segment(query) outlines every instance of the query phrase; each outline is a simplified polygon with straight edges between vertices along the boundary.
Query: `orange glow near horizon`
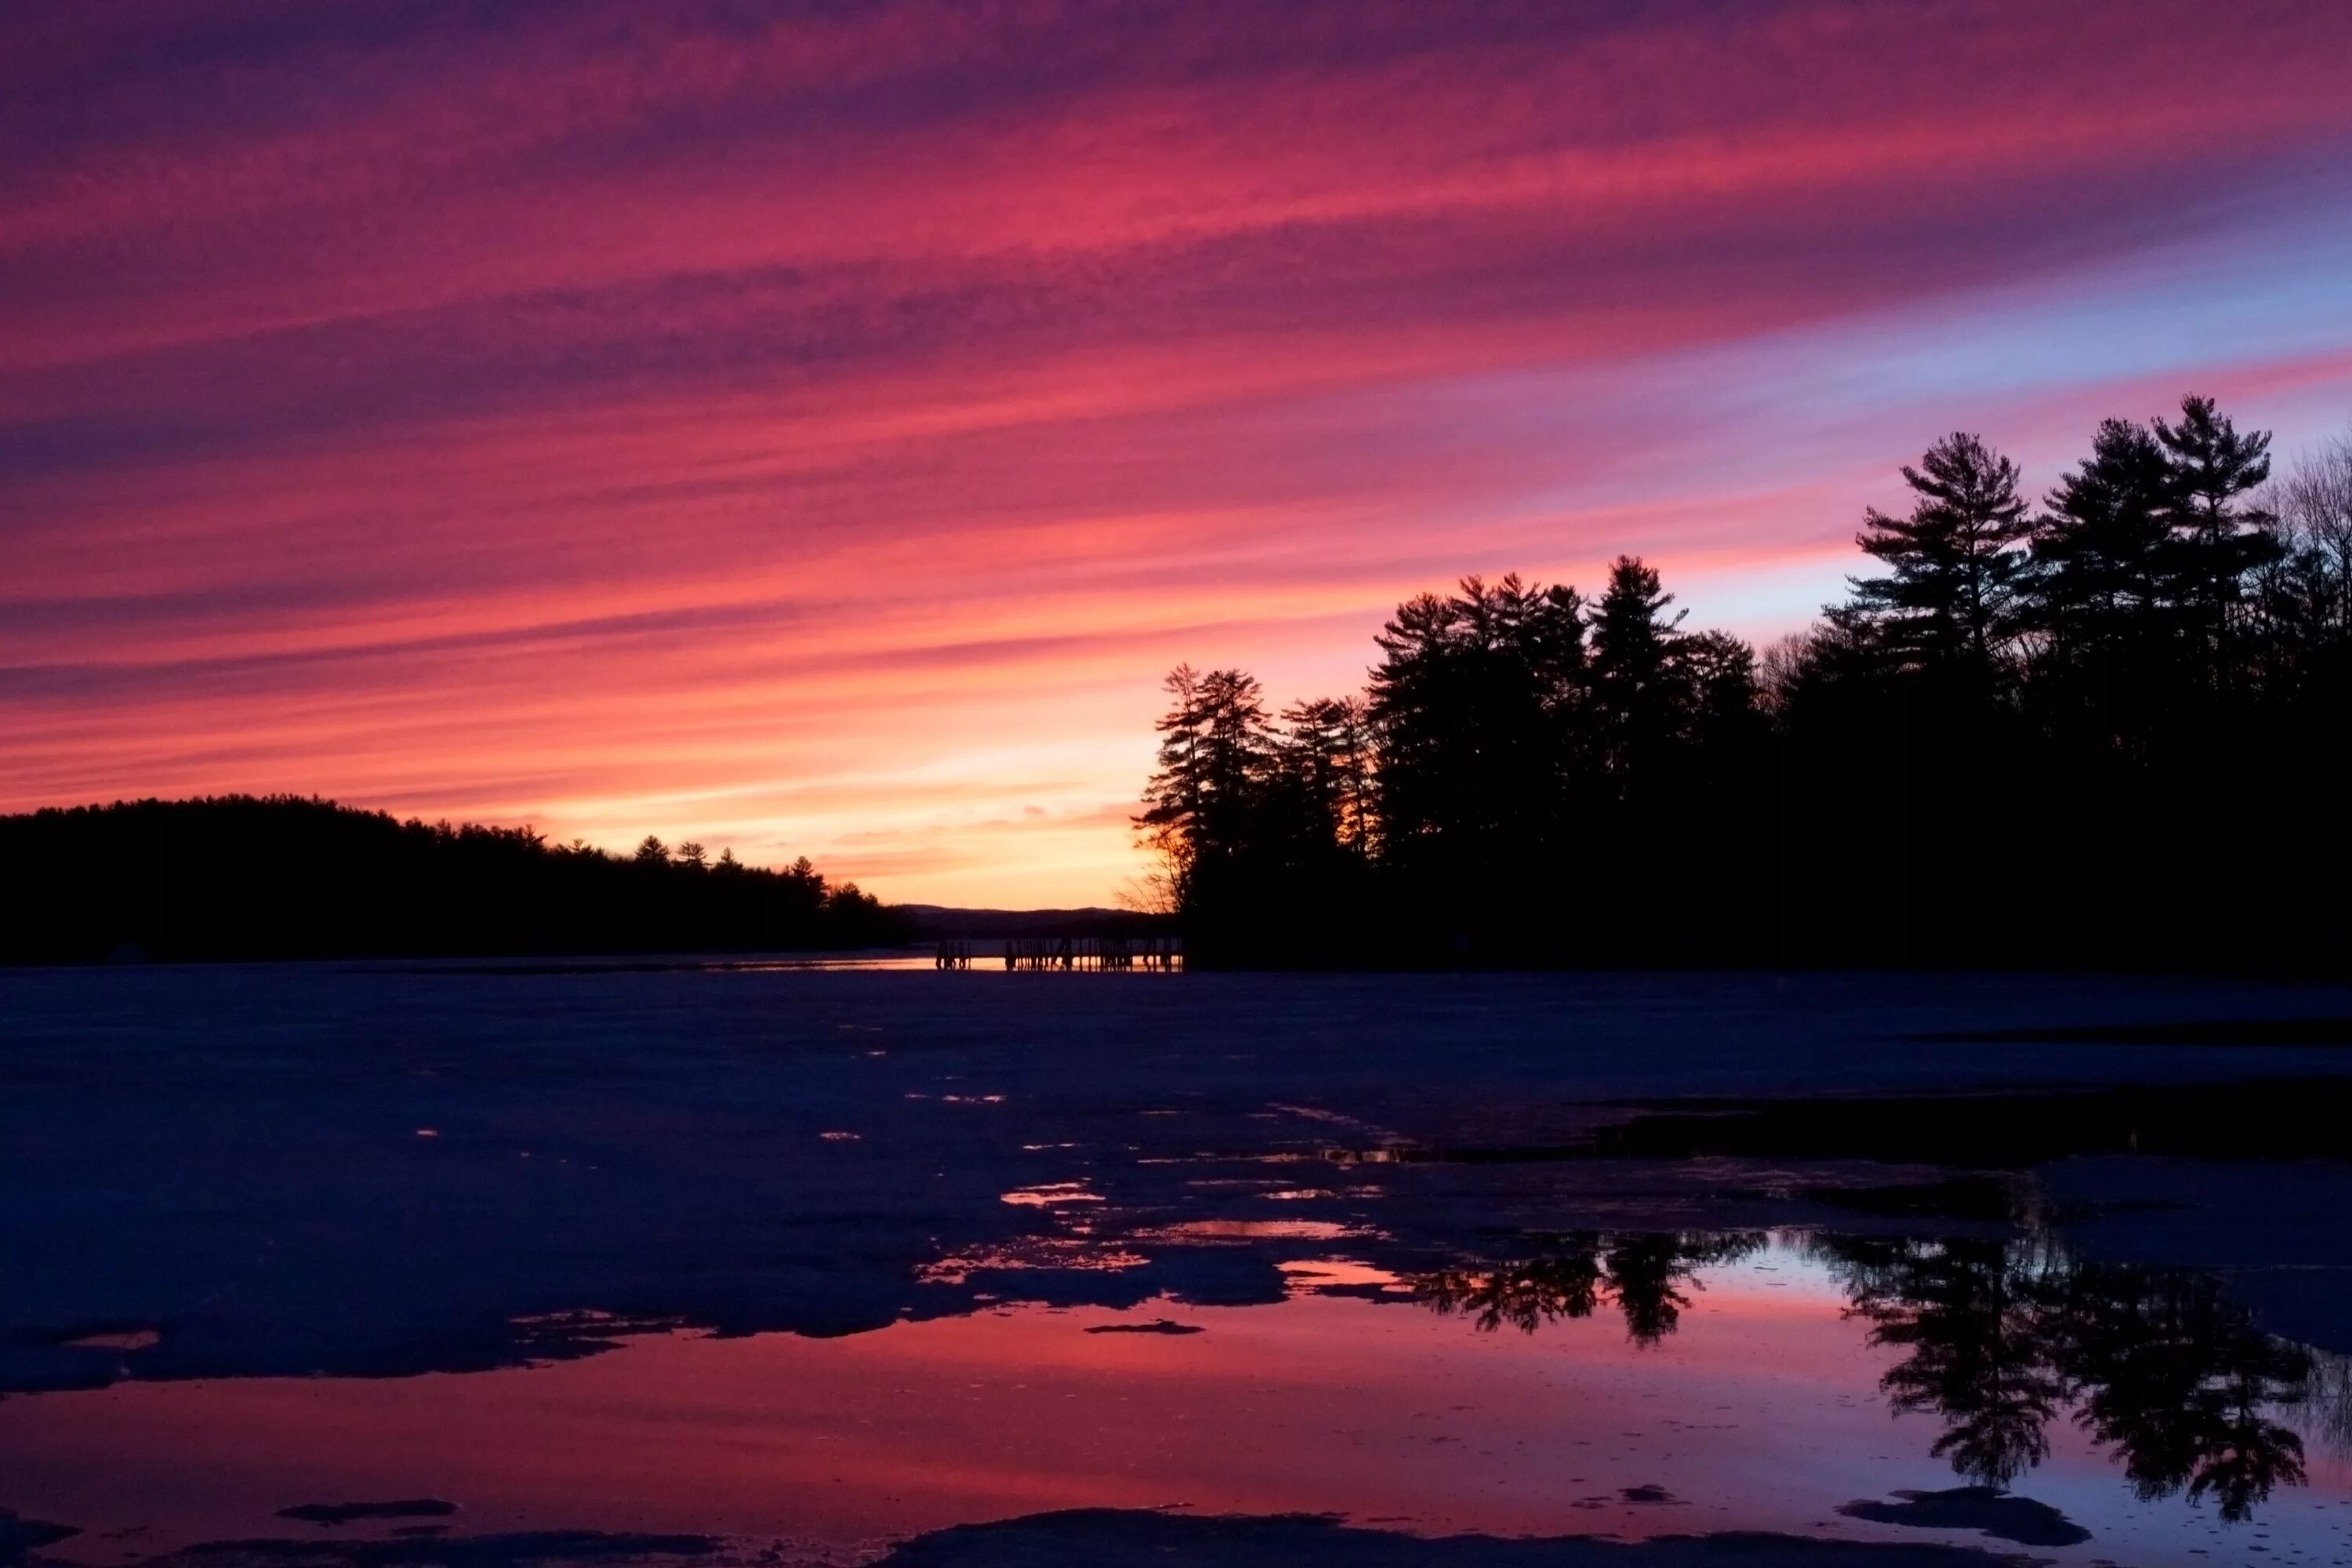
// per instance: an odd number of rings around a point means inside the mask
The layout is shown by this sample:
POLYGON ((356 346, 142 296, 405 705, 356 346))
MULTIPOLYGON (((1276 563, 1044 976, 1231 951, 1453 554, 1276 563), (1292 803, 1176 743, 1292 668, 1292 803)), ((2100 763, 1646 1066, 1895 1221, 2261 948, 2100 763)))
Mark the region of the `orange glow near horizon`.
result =
POLYGON ((1895 466, 1954 425, 1981 429, 2047 484, 2105 414, 2150 414, 2194 387, 2278 433, 2285 455, 2352 416, 2344 57, 2352 19, 2326 8, 1960 1, 1927 21, 1842 0, 1679 0, 1601 22, 1562 7, 1467 16, 1408 4, 969 8, 916 0, 845 13, 588 4, 299 18, 270 0, 188 0, 164 8, 100 4, 1 25, 0 387, 0 811, 150 795, 293 791, 413 815, 520 824, 620 848, 650 832, 772 865, 803 855, 889 898, 1014 907, 1108 902, 1140 868, 1129 832, 1168 666, 1244 664, 1278 700, 1357 687, 1392 605, 1472 571, 1591 582, 1620 550, 1648 555, 1699 623, 1777 636, 1839 590, 1862 508, 1891 499, 1895 466))

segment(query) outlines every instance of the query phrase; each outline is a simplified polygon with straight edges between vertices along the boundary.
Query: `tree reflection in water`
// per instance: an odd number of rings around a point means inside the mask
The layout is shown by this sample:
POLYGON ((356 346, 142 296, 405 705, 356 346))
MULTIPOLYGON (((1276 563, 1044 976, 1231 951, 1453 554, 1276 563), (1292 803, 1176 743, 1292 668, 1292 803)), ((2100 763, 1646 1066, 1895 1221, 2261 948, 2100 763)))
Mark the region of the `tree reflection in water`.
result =
MULTIPOLYGON (((2048 1458, 2052 1425, 2065 1415, 2116 1456, 2136 1495, 2147 1501, 2183 1492, 2192 1502, 2210 1499, 2224 1521, 2242 1521, 2277 1487, 2305 1481, 2303 1438, 2277 1416, 2293 1410, 2312 1425, 2344 1425, 2347 1383, 2335 1361, 2266 1333, 2204 1273, 2081 1261, 2047 1234, 2011 1239, 1806 1238, 1802 1246, 1829 1268, 1848 1297, 1848 1315, 1869 1324, 1869 1344, 1901 1352, 1880 1384, 1895 1411, 1939 1415, 1945 1426, 1931 1449, 1970 1482, 2002 1489, 2048 1458)), ((1653 1345, 1675 1331, 1703 1268, 1753 1255, 1767 1244, 1762 1234, 1582 1234, 1559 1237, 1545 1255, 1518 1262, 1443 1270, 1414 1280, 1421 1300, 1441 1314, 1469 1316, 1482 1331, 1587 1317, 1613 1303, 1635 1342, 1653 1345)))
POLYGON ((1488 1268, 1445 1270, 1418 1277, 1413 1282, 1422 1300, 1442 1315, 1470 1315, 1482 1331, 1491 1331, 1507 1323, 1528 1333, 1552 1320, 1586 1318, 1603 1303, 1614 1303, 1635 1342, 1653 1345, 1675 1330, 1689 1299, 1680 1288, 1700 1289, 1696 1273, 1701 1268, 1737 1260, 1764 1248, 1768 1238, 1761 1233, 1607 1235, 1583 1231, 1557 1238, 1555 1250, 1532 1259, 1488 1268))
POLYGON ((2011 1246, 1996 1240, 1934 1244, 1864 1241, 1830 1243, 1822 1249, 1850 1296, 1849 1314, 1870 1322, 1869 1343, 1906 1352, 1882 1378, 1881 1387, 1899 1412, 1941 1414, 1946 1427, 1930 1450, 1972 1482, 2003 1488, 2048 1457, 2047 1429, 2067 1401, 2067 1381, 2050 1356, 2048 1303, 2064 1289, 2057 1281, 2068 1270, 2062 1255, 2045 1245, 2011 1246))
POLYGON ((2310 1352, 2263 1332, 2209 1274, 2080 1262, 2046 1237, 2014 1241, 1824 1241, 1817 1246, 1849 1293, 1852 1314, 1871 1323, 1871 1342, 1906 1352, 1881 1382, 1897 1409, 1941 1414, 1947 1427, 1934 1449, 1969 1479, 2002 1486, 2046 1456, 2048 1424, 2070 1405, 2078 1425, 2116 1454, 2137 1495, 2147 1500, 2184 1491, 2192 1501, 2211 1497, 2223 1519, 2240 1521, 2277 1486, 2305 1480, 2303 1439, 2272 1413, 2309 1400, 2315 1362, 2310 1352))

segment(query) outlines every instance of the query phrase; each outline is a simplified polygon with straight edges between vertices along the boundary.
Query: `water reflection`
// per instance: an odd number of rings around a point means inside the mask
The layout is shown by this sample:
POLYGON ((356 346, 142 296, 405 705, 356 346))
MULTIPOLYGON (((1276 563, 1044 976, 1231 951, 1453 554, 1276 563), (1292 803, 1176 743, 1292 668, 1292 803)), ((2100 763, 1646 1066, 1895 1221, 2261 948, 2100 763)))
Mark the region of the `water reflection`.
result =
POLYGON ((227 1561, 155 1556, 204 1542, 245 1541, 318 1519, 340 1535, 390 1536, 389 1500, 446 1500, 463 1538, 521 1531, 689 1531, 798 1543, 780 1561, 867 1561, 863 1542, 1075 1509, 1146 1510, 1180 1498, 1205 1515, 1341 1518, 1419 1535, 1690 1537, 1757 1531, 1869 1541, 1979 1538, 2151 1565, 2230 1559, 2259 1542, 2284 1562, 2340 1556, 2352 1477, 2328 1457, 2326 1415, 2343 1395, 2343 1367, 2266 1336, 2206 1278, 2086 1263, 2047 1242, 1822 1240, 1801 1234, 1572 1232, 1510 1262, 1413 1272, 1391 1237, 1200 1236, 1162 1223, 1147 1247, 1127 1227, 1071 1238, 1025 1300, 995 1293, 1023 1276, 976 1252, 960 1262, 992 1286, 975 1309, 837 1337, 708 1335, 606 1317, 610 1352, 524 1370, 398 1379, 125 1380, 110 1388, 0 1401, 0 1506, 82 1527, 65 1561, 120 1568, 112 1531, 133 1528, 149 1568, 227 1561), (1226 1268, 1276 1259, 1277 1294, 1255 1304, 1209 1305, 1179 1289, 1118 1305, 1058 1306, 1087 1246, 1138 1247, 1137 1273, 1181 1252, 1226 1268), (2203 1509, 2135 1505, 2132 1493, 2199 1497, 2203 1509), (2261 1535, 2223 1524, 2259 1510, 2261 1535))
POLYGON ((1839 1241, 1826 1246, 1859 1317, 1871 1323, 1871 1341, 1906 1352, 1883 1384, 1899 1409, 1939 1412, 1947 1427, 1935 1450, 1966 1478, 2003 1485, 2047 1456, 2047 1429, 2063 1410, 2120 1459, 2136 1494, 2146 1500, 2184 1492, 2192 1502, 2210 1497, 2224 1520, 2241 1521, 2278 1485, 2305 1480, 2303 1439, 2273 1413, 2307 1401, 2315 1368, 2314 1353, 2263 1331, 2209 1274, 2082 1262, 2045 1237, 2016 1241, 1839 1241))
MULTIPOLYGON (((2222 1520, 2241 1522, 2278 1487, 2305 1481, 2304 1438, 2281 1417, 2293 1415, 2337 1432, 2352 1425, 2352 1390, 2340 1362, 2265 1332, 2210 1273, 2084 1261, 2046 1233, 2011 1240, 1803 1237, 1798 1244, 1844 1291, 1847 1318, 1867 1323, 1870 1347, 1899 1352, 1879 1384, 1895 1412, 1933 1415, 1944 1425, 1930 1451, 1973 1485, 2003 1489, 2049 1458, 2053 1427, 2067 1417, 2120 1462, 2134 1494, 2145 1502, 2176 1495, 2213 1503, 2222 1520)), ((1527 1332, 1613 1304, 1634 1343, 1651 1347, 1675 1331, 1706 1268, 1750 1257, 1768 1244, 1762 1233, 1611 1235, 1586 1231, 1555 1238, 1542 1255, 1508 1263, 1433 1271, 1412 1279, 1417 1299, 1440 1315, 1468 1317, 1482 1332, 1509 1326, 1527 1332)))
POLYGON ((1972 1482, 2004 1487, 2049 1457, 2048 1431, 2067 1405, 2069 1381, 2058 1365, 2048 1304, 2063 1291, 2064 1256, 2040 1241, 2024 1247, 1982 1241, 1929 1242, 1828 1242, 1823 1248, 1851 1298, 1850 1314, 1870 1323, 1869 1343, 1900 1350, 1904 1356, 1882 1377, 1882 1388, 1898 1412, 1937 1414, 1945 1426, 1930 1451, 1972 1482))
POLYGON ((1483 1332, 1508 1324, 1528 1333, 1548 1321, 1587 1318, 1600 1306, 1612 1303, 1622 1316, 1629 1336, 1639 1344, 1655 1344, 1676 1329, 1704 1267, 1735 1261, 1762 1250, 1768 1239, 1764 1233, 1606 1235, 1583 1231, 1559 1237, 1554 1249, 1532 1259, 1480 1269, 1444 1270, 1421 1276, 1414 1282, 1422 1300, 1442 1315, 1469 1315, 1483 1332))

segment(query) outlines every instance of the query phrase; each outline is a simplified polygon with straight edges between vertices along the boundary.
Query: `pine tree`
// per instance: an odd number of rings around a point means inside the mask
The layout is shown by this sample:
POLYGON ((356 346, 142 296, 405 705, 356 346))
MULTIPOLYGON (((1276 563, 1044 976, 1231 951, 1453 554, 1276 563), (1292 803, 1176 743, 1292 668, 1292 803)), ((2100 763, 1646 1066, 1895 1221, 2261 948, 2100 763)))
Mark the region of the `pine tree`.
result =
POLYGON ((1447 854, 1517 855, 1549 837, 1583 686, 1584 602, 1572 587, 1530 585, 1513 574, 1490 586, 1477 576, 1465 579, 1455 596, 1421 595, 1402 605, 1376 638, 1384 657, 1373 673, 1368 711, 1381 736, 1380 814, 1389 842, 1415 856, 1443 844, 1447 854))
POLYGON ((1675 656, 1679 673, 1679 690, 1689 710, 1685 727, 1691 738, 1701 741, 1722 738, 1750 728, 1757 717, 1759 700, 1756 654, 1750 645, 1728 633, 1712 630, 1679 637, 1675 656))
POLYGON ((2032 540, 2029 622, 2046 641, 2050 655, 2063 664, 2095 649, 2114 650, 2150 631, 2161 599, 2174 486, 2172 467, 2163 446, 2145 426, 2109 418, 2096 431, 2092 454, 2052 490, 2032 540))
POLYGON ((1620 556, 1612 566, 1608 586, 1591 616, 1591 683, 1594 743, 1605 768, 1620 772, 1675 733, 1685 702, 1675 632, 1685 613, 1665 614, 1675 596, 1663 590, 1659 574, 1636 557, 1620 556))
POLYGON ((1917 498, 1906 518, 1870 510, 1855 542, 1890 570, 1885 577, 1853 580, 1855 603, 1874 624, 1885 649, 1899 667, 1989 682, 1996 674, 2000 656, 2017 633, 2017 587, 2026 559, 2013 548, 2031 531, 2015 463, 1990 450, 1976 435, 1956 432, 1929 447, 1918 467, 1904 467, 1904 479, 1917 498))
POLYGON ((1283 711, 1276 761, 1297 802, 1302 824, 1321 847, 1341 850, 1359 858, 1370 857, 1372 840, 1372 731, 1365 705, 1356 699, 1320 699, 1294 704, 1283 711))
POLYGON ((1230 860, 1247 847, 1272 749, 1272 736, 1257 680, 1237 668, 1201 672, 1181 664, 1163 682, 1172 704, 1158 724, 1160 768, 1146 786, 1147 809, 1135 820, 1148 845, 1163 858, 1163 874, 1181 902, 1192 893, 1202 870, 1230 860))
POLYGON ((2244 502, 2270 477, 2269 433, 2257 431, 2240 435, 2210 398, 2192 395, 2183 398, 2179 424, 2154 421, 2154 432, 2170 461, 2172 486, 2168 550, 2172 595, 2192 636, 2215 663, 2216 675, 2249 574, 2275 560, 2281 549, 2269 530, 2274 520, 2268 511, 2244 502))

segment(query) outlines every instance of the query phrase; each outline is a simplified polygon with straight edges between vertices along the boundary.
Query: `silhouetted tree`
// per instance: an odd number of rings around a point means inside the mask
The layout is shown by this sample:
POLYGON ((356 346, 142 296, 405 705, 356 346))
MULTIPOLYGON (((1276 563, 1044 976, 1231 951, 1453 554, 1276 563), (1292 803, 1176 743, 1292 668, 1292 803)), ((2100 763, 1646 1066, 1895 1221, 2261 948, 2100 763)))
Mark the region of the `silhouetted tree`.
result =
POLYGON ((2340 710, 2352 670, 2352 434, 2335 438, 2296 464, 2275 491, 2275 516, 2269 528, 2276 553, 2251 574, 2244 648, 2251 678, 2267 698, 2301 704, 2309 711, 2303 727, 2326 733, 2329 714, 2340 710))
POLYGON ((2098 428, 2090 458, 2061 479, 2033 536, 2031 625, 2045 640, 2044 658, 2059 667, 2147 656, 2149 640, 2159 632, 2175 489, 2173 467, 2163 447, 2147 426, 2110 418, 2098 428))
POLYGON ((1685 705, 1686 738, 1703 743, 1746 736, 1755 733, 1763 700, 1759 683, 1758 655, 1746 642, 1727 633, 1710 630, 1681 636, 1675 644, 1678 694, 1685 705))
POLYGON ((2204 645, 2210 672, 2226 676, 2225 647, 2247 574, 2274 559, 2279 547, 2266 529, 2272 515, 2247 500, 2270 476, 2267 432, 2240 434, 2209 397, 2184 396, 2178 424, 2154 421, 2154 432, 2171 462, 2170 580, 2174 599, 2204 645))
POLYGON ((1373 796, 1374 744, 1369 713, 1361 700, 1344 699, 1322 699, 1294 704, 1284 710, 1275 749, 1276 768, 1296 791, 1303 818, 1302 830, 1317 841, 1362 860, 1372 854, 1376 821, 1373 796))
POLYGON ((1458 954, 1492 945, 1512 925, 1510 889, 1547 874, 1560 857, 1578 761, 1574 750, 1585 669, 1583 601, 1572 587, 1528 585, 1513 574, 1492 585, 1473 576, 1453 598, 1426 595, 1404 604, 1376 638, 1383 658, 1373 673, 1368 707, 1381 743, 1375 794, 1383 859, 1400 878, 1399 901, 1438 927, 1448 948, 1458 954))
POLYGON ((2352 627, 2352 432, 2333 438, 2290 473, 2280 492, 2278 512, 2288 547, 2317 558, 2320 575, 2334 587, 2334 602, 2326 618, 2331 636, 2340 640, 2352 627))
POLYGON ((1785 963, 2201 966, 2352 973, 2352 833, 2328 806, 2352 795, 2352 437, 2329 447, 2267 489, 2268 441, 2192 395, 2176 423, 2107 420, 2030 522, 2016 465, 1969 434, 1948 436, 1903 473, 1915 499, 1904 516, 1869 510, 1857 542, 1884 569, 1764 657, 1723 632, 1685 629, 1658 572, 1633 555, 1616 559, 1599 601, 1507 576, 1409 599, 1382 627, 1366 698, 1296 704, 1273 726, 1246 675, 1180 672, 1141 828, 1202 963, 1785 963), (2294 849, 2266 853, 2261 835, 2284 809, 2294 849))
POLYGON ((1162 879, 1192 927, 1194 952, 1214 956, 1223 942, 1244 948, 1258 938, 1250 924, 1263 905, 1260 890, 1278 879, 1284 858, 1272 840, 1276 741, 1256 680, 1235 668, 1201 672, 1181 665, 1165 682, 1171 704, 1160 722, 1160 769, 1150 782, 1138 826, 1160 855, 1162 879))
POLYGON ((1591 615, 1591 740, 1601 767, 1621 777, 1660 752, 1680 729, 1692 703, 1676 632, 1684 613, 1664 614, 1674 596, 1662 588, 1659 574, 1634 557, 1620 556, 1612 566, 1608 586, 1591 615))
POLYGON ((1870 510, 1855 542, 1888 570, 1885 576, 1853 579, 1854 601, 1868 616, 1880 642, 1897 665, 1977 683, 1989 682, 1998 670, 1997 658, 2018 631, 2017 588, 2026 560, 2015 548, 2031 531, 2015 463, 1990 451, 1978 436, 1958 432, 1931 446, 1917 467, 1904 467, 1903 479, 1918 498, 1904 518, 1870 510))
POLYGON ((1173 702, 1159 724, 1160 769, 1150 787, 1150 812, 1184 824, 1197 850, 1205 855, 1228 855, 1244 845, 1274 746, 1257 681, 1239 670, 1226 669, 1200 673, 1184 665, 1170 675, 1166 685, 1173 702))

